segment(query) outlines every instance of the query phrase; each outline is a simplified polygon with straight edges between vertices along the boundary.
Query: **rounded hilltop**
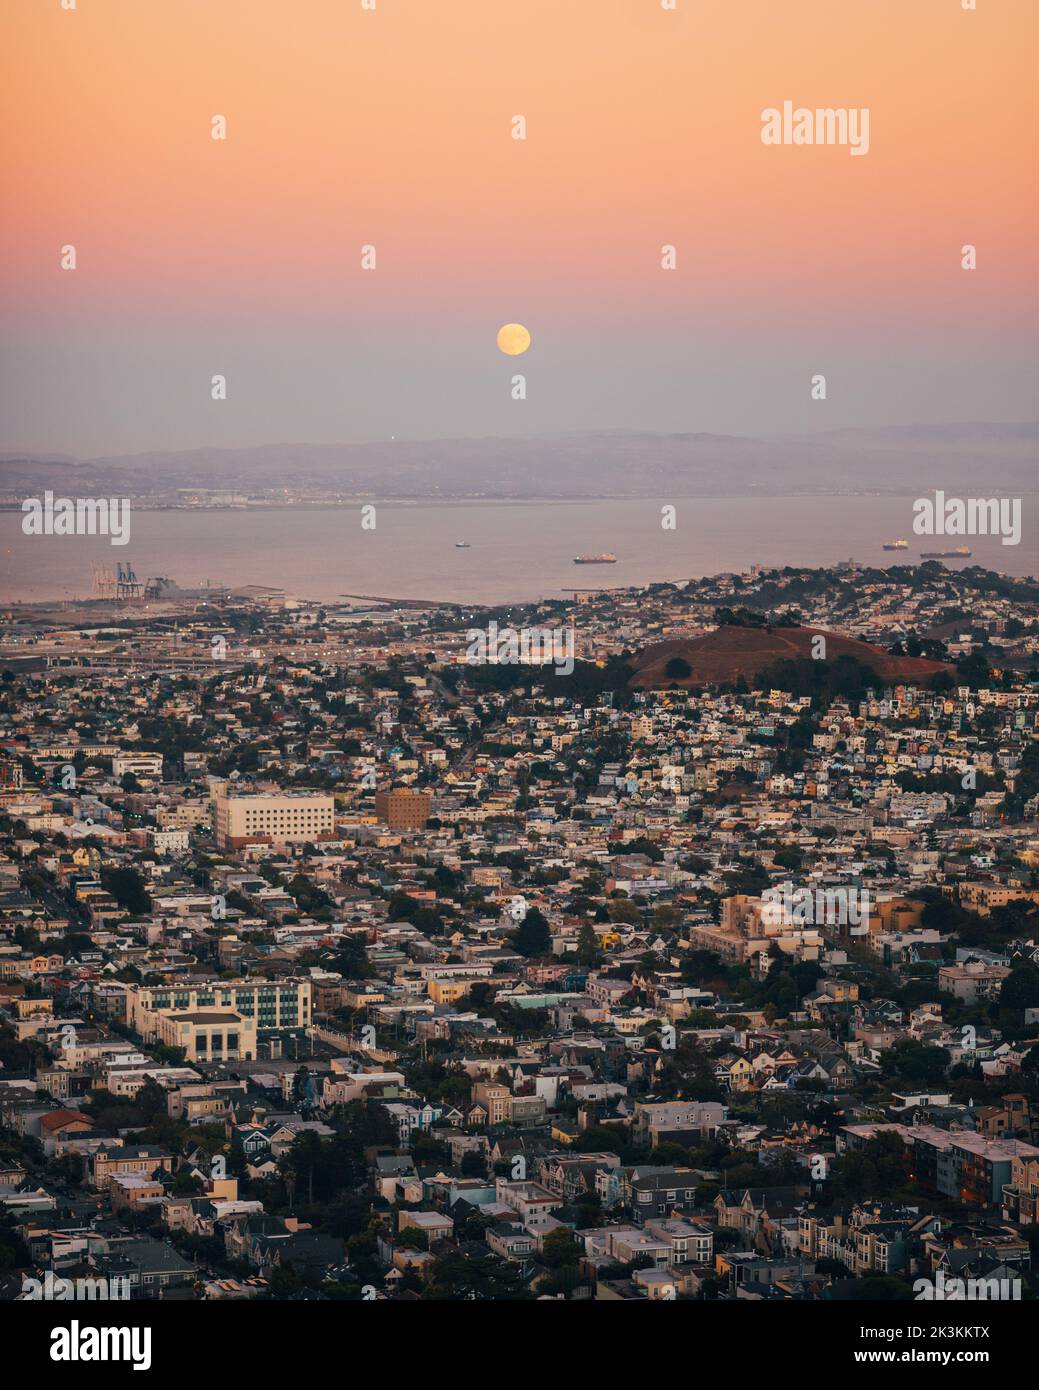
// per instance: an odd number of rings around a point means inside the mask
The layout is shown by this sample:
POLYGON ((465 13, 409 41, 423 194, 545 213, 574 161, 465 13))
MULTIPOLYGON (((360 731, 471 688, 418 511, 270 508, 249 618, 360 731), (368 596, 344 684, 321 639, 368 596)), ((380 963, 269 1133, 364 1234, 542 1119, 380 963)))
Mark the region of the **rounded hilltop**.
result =
POLYGON ((667 640, 646 646, 631 659, 631 688, 644 689, 732 684, 742 679, 752 686, 760 675, 782 662, 812 662, 814 638, 825 638, 825 661, 832 663, 846 657, 873 671, 882 684, 914 682, 927 687, 932 677, 941 672, 952 674, 955 668, 935 660, 894 655, 875 645, 818 628, 801 627, 723 625, 699 636, 667 640))

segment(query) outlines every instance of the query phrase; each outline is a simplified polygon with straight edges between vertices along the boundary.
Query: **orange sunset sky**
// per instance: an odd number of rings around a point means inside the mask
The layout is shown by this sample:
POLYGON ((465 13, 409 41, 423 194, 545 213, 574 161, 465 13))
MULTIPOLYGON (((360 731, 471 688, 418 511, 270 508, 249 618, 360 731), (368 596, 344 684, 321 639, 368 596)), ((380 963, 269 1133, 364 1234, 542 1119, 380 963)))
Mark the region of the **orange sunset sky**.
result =
POLYGON ((207 443, 501 433, 618 426, 751 432, 918 420, 1031 418, 1036 300, 1036 0, 894 0, 677 0, 673 13, 654 0, 379 0, 373 13, 354 0, 135 0, 4 0, 1 19, 4 220, 0 229, 6 426, 0 447, 90 453, 207 443), (788 99, 797 105, 870 108, 870 151, 763 146, 760 112, 788 99), (508 365, 494 347, 497 327, 514 320, 532 329, 526 403, 507 400, 508 365), (802 389, 813 370, 838 383, 821 420, 802 389), (215 417, 205 388, 213 371, 229 377, 228 407, 215 417), (978 270, 960 269, 960 245, 978 246, 978 270), (677 247, 677 271, 658 268, 663 243, 677 247), (360 270, 362 244, 377 247, 378 270, 360 270), (76 245, 76 272, 60 270, 60 247, 76 245), (227 117, 227 141, 210 139, 212 115, 227 117), (527 140, 509 138, 514 115, 526 117, 527 140))

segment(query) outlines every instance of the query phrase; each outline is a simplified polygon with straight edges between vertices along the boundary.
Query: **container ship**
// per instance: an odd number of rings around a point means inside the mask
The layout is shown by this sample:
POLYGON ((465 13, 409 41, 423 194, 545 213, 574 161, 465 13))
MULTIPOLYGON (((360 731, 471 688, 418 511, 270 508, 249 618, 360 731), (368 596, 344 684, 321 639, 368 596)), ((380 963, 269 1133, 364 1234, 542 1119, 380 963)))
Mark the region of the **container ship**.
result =
POLYGON ((937 552, 921 552, 921 559, 952 559, 971 558, 972 552, 967 546, 960 546, 953 550, 937 552))
POLYGON ((617 558, 614 554, 607 552, 593 555, 583 555, 574 557, 574 564, 612 564, 617 562, 617 558))
POLYGON ((898 539, 890 542, 884 543, 882 548, 886 551, 900 551, 907 550, 909 546, 908 542, 903 539, 898 539))

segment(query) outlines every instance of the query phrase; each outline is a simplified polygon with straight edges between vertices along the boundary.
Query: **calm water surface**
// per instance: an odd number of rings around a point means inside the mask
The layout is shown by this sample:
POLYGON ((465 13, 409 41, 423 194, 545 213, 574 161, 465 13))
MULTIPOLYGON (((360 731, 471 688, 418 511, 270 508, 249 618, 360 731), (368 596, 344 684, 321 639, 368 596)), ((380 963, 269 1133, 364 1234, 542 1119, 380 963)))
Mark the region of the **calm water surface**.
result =
MULTIPOLYGON (((131 563, 140 579, 166 574, 186 589, 202 584, 267 585, 326 602, 347 593, 491 603, 559 595, 567 588, 632 585, 743 570, 752 564, 826 566, 847 558, 882 566, 919 559, 920 549, 951 549, 965 538, 923 538, 912 533, 912 499, 908 497, 697 498, 677 501, 677 530, 661 529, 661 500, 404 503, 378 503, 376 531, 361 530, 361 505, 231 511, 133 511, 130 544, 113 547, 106 537, 24 537, 19 513, 0 513, 0 601, 89 597, 94 564, 131 563), (604 551, 616 553, 616 565, 574 566, 574 555, 604 551), (899 537, 911 542, 907 552, 883 552, 882 543, 899 537)), ((1023 499, 1021 544, 1004 547, 998 537, 967 538, 975 563, 1016 576, 1039 574, 1039 539, 1030 524, 1034 498, 1023 499)))

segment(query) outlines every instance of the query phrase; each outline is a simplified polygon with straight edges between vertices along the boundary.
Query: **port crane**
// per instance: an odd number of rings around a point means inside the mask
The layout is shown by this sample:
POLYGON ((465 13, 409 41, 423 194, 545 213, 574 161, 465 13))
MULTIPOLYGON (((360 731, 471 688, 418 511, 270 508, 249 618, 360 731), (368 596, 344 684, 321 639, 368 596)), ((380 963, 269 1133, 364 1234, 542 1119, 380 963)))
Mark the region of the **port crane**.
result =
POLYGON ((92 568, 92 586, 94 598, 109 600, 116 597, 116 578, 110 567, 96 564, 92 568))
POLYGON ((128 600, 140 598, 142 593, 142 585, 129 561, 124 566, 122 562, 117 562, 116 597, 120 600, 128 600))

